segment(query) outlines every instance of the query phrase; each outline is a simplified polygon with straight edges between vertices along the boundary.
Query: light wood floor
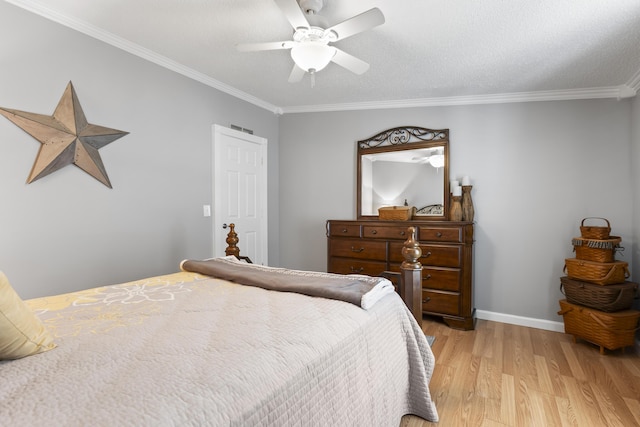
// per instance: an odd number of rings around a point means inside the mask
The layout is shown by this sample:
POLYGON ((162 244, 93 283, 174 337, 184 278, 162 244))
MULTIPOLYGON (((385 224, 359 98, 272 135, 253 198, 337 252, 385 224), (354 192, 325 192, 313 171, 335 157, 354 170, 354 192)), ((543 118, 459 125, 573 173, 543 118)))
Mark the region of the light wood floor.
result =
POLYGON ((431 423, 414 416, 404 416, 400 427, 453 426, 577 426, 640 426, 640 357, 632 347, 600 355, 598 346, 579 340, 575 344, 571 335, 489 321, 478 320, 475 331, 461 331, 450 329, 439 320, 424 318, 423 327, 426 334, 437 336, 433 348, 436 364, 430 387, 440 418, 440 423, 431 423))

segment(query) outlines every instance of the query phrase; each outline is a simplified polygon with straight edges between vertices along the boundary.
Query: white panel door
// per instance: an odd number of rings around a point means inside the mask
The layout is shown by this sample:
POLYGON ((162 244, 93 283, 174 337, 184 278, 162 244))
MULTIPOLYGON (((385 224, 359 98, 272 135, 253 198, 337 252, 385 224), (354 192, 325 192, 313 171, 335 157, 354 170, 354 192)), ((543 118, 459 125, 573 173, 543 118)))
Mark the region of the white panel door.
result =
POLYGON ((254 263, 266 265, 268 261, 267 246, 267 139, 217 125, 213 125, 214 138, 213 157, 213 190, 214 211, 213 222, 214 256, 225 256, 226 236, 229 230, 226 225, 234 222, 239 241, 238 246, 243 256, 249 256, 254 263))

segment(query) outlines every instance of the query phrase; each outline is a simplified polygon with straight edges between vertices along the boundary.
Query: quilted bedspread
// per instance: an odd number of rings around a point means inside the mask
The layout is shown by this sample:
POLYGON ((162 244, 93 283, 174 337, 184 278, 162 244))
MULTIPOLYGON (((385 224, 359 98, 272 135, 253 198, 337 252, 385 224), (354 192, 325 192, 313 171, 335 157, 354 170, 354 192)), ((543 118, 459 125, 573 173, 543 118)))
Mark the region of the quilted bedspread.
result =
POLYGON ((345 302, 244 286, 188 272, 183 272, 128 283, 27 301, 54 335, 57 349, 18 360, 0 362, 0 426, 102 426, 133 425, 160 426, 193 425, 226 426, 399 426, 401 416, 410 413, 435 422, 438 416, 428 387, 435 359, 419 326, 397 294, 387 295, 368 311, 345 302))

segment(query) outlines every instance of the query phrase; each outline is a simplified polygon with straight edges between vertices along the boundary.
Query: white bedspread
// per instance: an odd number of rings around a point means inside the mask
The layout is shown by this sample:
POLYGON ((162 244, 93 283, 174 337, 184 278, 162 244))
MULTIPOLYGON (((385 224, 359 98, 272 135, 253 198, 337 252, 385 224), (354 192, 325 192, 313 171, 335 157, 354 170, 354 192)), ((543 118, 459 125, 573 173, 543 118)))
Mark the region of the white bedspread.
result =
POLYGON ((192 273, 181 273, 54 297, 28 301, 56 337, 57 349, 19 360, 0 362, 0 426, 185 426, 398 426, 402 415, 411 413, 436 422, 437 415, 428 387, 435 361, 423 333, 397 294, 387 295, 367 312, 349 303, 234 284, 192 273))

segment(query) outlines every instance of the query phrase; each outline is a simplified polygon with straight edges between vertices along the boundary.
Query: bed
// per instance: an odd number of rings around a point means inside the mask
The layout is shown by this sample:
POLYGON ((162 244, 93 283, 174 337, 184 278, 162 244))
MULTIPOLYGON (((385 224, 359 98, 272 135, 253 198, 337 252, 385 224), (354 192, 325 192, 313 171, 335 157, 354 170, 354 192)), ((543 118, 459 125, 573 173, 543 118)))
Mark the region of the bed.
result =
MULTIPOLYGON (((6 277, 0 273, 0 360, 0 425, 51 425, 80 426, 98 425, 325 426, 399 426, 402 415, 414 414, 432 422, 439 418, 430 394, 429 383, 434 366, 434 357, 419 324, 397 292, 385 292, 365 307, 332 295, 318 297, 302 292, 272 290, 252 284, 247 286, 198 272, 199 268, 209 268, 213 263, 239 271, 249 268, 254 276, 269 268, 225 259, 183 262, 176 273, 115 285, 23 301, 15 294, 6 277), (11 328, 19 328, 26 341, 6 345, 11 328)), ((285 270, 284 274, 307 284, 326 274, 285 270)), ((342 276, 337 293, 347 283, 372 278, 342 276)), ((264 275, 283 273, 273 268, 264 275)))

